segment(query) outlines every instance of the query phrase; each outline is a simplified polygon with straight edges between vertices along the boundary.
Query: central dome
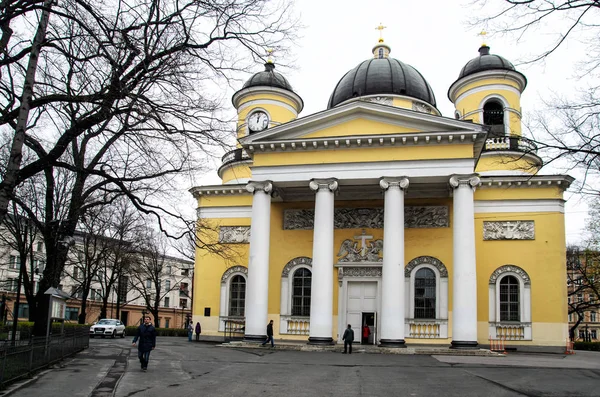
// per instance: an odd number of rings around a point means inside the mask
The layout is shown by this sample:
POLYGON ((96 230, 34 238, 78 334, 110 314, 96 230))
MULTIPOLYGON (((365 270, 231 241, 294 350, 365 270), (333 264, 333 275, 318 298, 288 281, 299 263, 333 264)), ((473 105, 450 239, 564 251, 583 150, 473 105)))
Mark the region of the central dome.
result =
POLYGON ((388 94, 406 96, 421 100, 435 107, 436 101, 432 89, 422 75, 413 67, 388 56, 389 50, 388 46, 381 42, 373 48, 374 58, 364 61, 344 75, 336 86, 329 100, 328 108, 332 108, 350 99, 363 96, 388 94))

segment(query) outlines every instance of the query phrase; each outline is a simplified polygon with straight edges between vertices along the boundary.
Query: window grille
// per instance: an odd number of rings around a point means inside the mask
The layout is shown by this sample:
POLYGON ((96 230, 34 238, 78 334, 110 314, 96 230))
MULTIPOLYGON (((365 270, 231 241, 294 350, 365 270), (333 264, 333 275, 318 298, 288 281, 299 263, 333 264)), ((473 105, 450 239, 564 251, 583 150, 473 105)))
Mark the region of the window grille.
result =
POLYGON ((295 316, 310 316, 311 292, 311 285, 312 275, 311 271, 305 268, 301 268, 296 270, 293 277, 292 313, 295 316))
POLYGON ((245 316, 245 300, 246 280, 241 275, 237 275, 233 277, 230 285, 229 308, 229 316, 245 316))
POLYGON ((505 276, 500 282, 500 321, 520 321, 520 293, 519 289, 520 287, 517 279, 513 276, 505 276))
POLYGON ((415 276, 414 307, 414 319, 436 319, 436 277, 434 272, 431 269, 423 268, 418 270, 415 276))

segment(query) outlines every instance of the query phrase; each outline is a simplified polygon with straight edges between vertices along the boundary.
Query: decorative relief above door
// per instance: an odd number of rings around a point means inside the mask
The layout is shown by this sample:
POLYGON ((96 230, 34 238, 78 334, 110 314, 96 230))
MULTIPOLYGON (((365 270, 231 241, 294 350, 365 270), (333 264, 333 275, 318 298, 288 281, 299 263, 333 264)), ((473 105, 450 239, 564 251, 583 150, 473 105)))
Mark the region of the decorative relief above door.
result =
MULTIPOLYGON (((360 229, 364 228, 373 229, 382 229, 383 225, 384 213, 383 208, 336 208, 334 211, 334 228, 339 229, 360 229)), ((405 206, 405 228, 440 228, 449 227, 449 208, 446 206, 405 206)), ((310 209, 289 209, 284 211, 284 230, 308 230, 313 229, 314 221, 314 210, 310 209)))

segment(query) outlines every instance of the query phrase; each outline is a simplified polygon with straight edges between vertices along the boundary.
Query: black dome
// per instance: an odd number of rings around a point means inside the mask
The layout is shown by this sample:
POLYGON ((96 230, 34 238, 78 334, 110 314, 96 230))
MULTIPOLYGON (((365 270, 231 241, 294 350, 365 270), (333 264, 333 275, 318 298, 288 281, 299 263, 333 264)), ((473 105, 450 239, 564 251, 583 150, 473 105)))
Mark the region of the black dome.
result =
POLYGON ((336 86, 329 100, 328 108, 332 108, 349 99, 368 95, 387 94, 396 94, 416 98, 436 106, 435 96, 430 86, 420 73, 413 67, 393 58, 374 58, 363 62, 343 76, 336 86))
POLYGON ((512 63, 498 55, 489 54, 490 47, 484 45, 478 49, 480 54, 481 55, 469 61, 462 69, 459 75, 459 79, 465 76, 488 70, 505 70, 516 71, 512 63))
POLYGON ((294 92, 290 84, 284 76, 279 73, 274 71, 275 65, 272 63, 265 63, 265 70, 255 74, 244 84, 242 88, 254 87, 257 86, 267 86, 280 88, 294 92))

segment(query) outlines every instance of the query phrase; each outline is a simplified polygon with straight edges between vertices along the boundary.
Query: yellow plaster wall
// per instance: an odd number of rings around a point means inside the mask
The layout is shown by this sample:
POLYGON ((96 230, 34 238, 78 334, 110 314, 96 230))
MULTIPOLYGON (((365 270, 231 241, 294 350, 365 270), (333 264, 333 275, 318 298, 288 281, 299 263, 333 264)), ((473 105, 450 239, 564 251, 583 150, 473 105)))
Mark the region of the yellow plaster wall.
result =
POLYGON ((358 135, 377 135, 401 133, 420 132, 414 128, 409 128, 384 122, 362 118, 355 118, 341 123, 303 136, 307 138, 330 137, 338 137, 358 135))
POLYGON ((476 200, 509 200, 554 199, 562 199, 562 194, 561 190, 554 186, 536 187, 527 188, 508 185, 504 187, 492 188, 479 188, 475 191, 474 198, 476 200))
POLYGON ((239 179, 250 178, 251 176, 251 172, 250 167, 246 164, 240 164, 238 165, 232 165, 228 167, 222 171, 221 176, 223 184, 233 180, 239 179))
POLYGON ((534 163, 526 158, 524 158, 522 153, 520 154, 509 155, 499 152, 495 152, 493 156, 487 155, 480 157, 476 168, 476 172, 492 171, 505 170, 526 172, 533 175, 539 171, 539 167, 534 163))
POLYGON ((427 146, 412 146, 408 144, 394 147, 366 147, 342 149, 329 149, 325 151, 307 151, 299 150, 287 152, 254 152, 254 166, 266 166, 312 164, 352 163, 365 162, 375 162, 409 160, 440 159, 450 159, 473 158, 473 148, 471 144, 457 145, 443 145, 431 144, 427 146))
POLYGON ((549 324, 542 329, 533 328, 533 338, 537 343, 558 342, 564 341, 563 327, 567 322, 567 286, 566 278, 564 213, 535 213, 487 213, 475 214, 476 253, 477 257, 478 319, 487 321, 489 314, 489 301, 488 292, 490 276, 497 268, 508 264, 519 266, 527 272, 531 280, 531 299, 532 323, 549 324), (519 240, 483 241, 483 221, 515 221, 517 220, 533 220, 535 224, 535 240, 519 240))

